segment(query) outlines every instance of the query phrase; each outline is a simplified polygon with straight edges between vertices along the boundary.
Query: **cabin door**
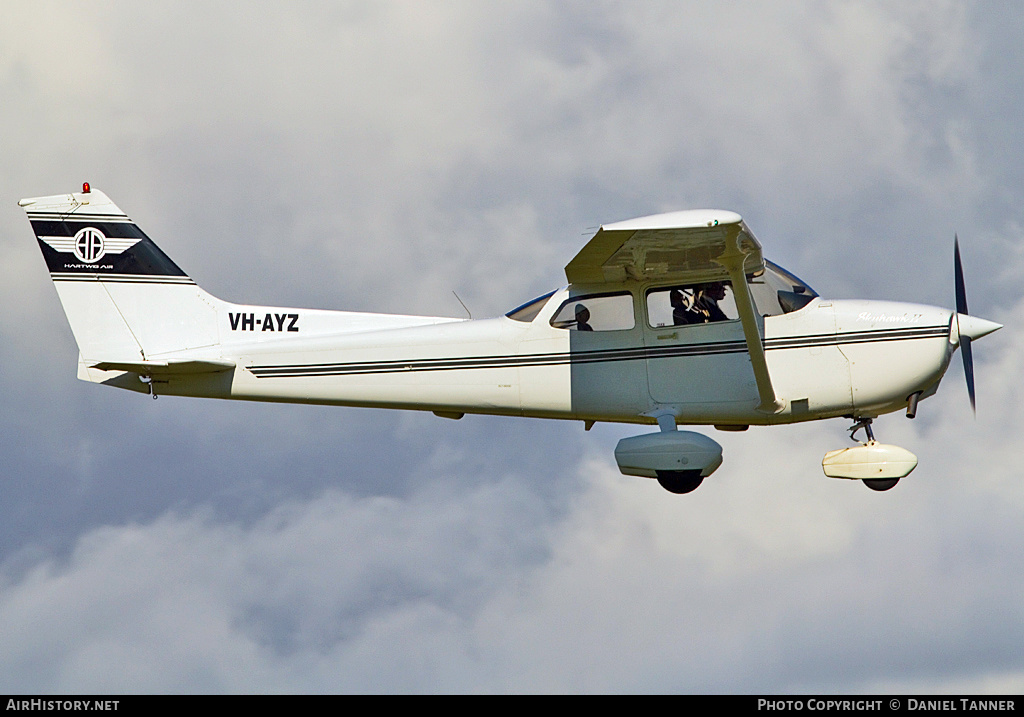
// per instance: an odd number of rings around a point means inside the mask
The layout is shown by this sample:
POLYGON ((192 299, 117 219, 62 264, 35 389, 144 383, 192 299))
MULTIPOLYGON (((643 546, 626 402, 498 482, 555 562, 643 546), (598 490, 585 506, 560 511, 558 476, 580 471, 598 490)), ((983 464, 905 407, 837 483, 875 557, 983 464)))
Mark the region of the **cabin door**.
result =
POLYGON ((700 405, 747 404, 760 401, 742 327, 731 294, 731 287, 724 286, 725 296, 718 299, 706 298, 702 304, 697 304, 701 297, 694 287, 662 287, 646 291, 643 298, 644 310, 643 332, 646 350, 649 393, 653 401, 664 404, 690 404, 698 411, 700 405), (718 310, 689 310, 703 306, 716 306, 718 310))

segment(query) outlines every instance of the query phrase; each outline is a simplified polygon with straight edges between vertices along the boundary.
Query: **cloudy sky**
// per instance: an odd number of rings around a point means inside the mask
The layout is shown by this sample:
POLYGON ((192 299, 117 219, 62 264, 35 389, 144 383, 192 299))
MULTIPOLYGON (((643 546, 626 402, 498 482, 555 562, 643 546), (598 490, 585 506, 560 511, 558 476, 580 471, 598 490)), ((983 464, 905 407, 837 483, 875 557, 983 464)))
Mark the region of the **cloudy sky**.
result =
POLYGON ((164 3, 3 0, 0 39, 0 692, 1024 692, 1024 482, 1014 458, 1024 449, 1022 283, 1024 268, 1024 13, 1016 2, 971 2, 385 1, 164 3), (74 191, 84 180, 103 190, 208 291, 227 300, 295 306, 462 316, 456 292, 477 317, 495 315, 564 282, 563 267, 601 223, 673 209, 716 206, 741 212, 771 257, 831 298, 883 298, 952 306, 952 238, 959 232, 972 312, 1007 325, 975 346, 979 416, 972 418, 958 361, 913 423, 896 414, 875 422, 878 438, 915 451, 921 466, 888 494, 822 476, 823 452, 847 445, 845 420, 712 436, 725 446, 725 464, 692 496, 671 496, 652 481, 619 475, 611 451, 637 428, 478 417, 451 422, 427 414, 148 397, 78 382, 74 342, 18 198, 74 191))

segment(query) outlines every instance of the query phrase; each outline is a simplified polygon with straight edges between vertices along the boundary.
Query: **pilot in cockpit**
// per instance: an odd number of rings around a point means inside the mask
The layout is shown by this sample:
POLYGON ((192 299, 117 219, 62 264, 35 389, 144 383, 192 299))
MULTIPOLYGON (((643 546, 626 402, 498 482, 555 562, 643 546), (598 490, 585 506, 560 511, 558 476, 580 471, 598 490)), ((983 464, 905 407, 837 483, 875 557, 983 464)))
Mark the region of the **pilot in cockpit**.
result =
POLYGON ((691 289, 687 287, 688 291, 692 290, 692 299, 682 289, 673 289, 669 296, 672 309, 672 317, 673 325, 686 325, 710 323, 730 320, 717 303, 726 297, 725 285, 721 282, 714 282, 695 286, 691 289))
POLYGON ((695 298, 690 312, 698 316, 696 323, 709 323, 729 320, 717 303, 724 299, 726 294, 724 282, 711 282, 695 290, 695 298))

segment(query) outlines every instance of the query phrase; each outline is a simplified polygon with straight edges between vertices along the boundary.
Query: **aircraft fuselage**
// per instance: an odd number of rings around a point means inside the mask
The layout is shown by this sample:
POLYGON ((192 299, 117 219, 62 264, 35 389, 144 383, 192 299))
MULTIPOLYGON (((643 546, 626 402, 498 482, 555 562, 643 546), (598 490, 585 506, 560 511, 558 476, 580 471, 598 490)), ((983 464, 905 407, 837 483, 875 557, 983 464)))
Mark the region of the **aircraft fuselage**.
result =
POLYGON ((233 372, 153 377, 152 388, 158 394, 426 410, 452 416, 473 413, 650 424, 659 410, 670 410, 681 424, 745 425, 783 423, 847 415, 872 416, 904 408, 911 393, 933 394, 957 344, 950 332, 951 310, 892 302, 813 300, 795 313, 763 317, 764 345, 772 379, 785 407, 775 415, 758 410, 757 389, 739 321, 689 326, 650 327, 638 300, 632 329, 590 332, 570 331, 550 325, 551 315, 574 288, 557 291, 530 323, 506 318, 467 320, 239 306, 217 302, 217 342, 207 347, 149 355, 152 360, 217 359, 236 363, 233 372))

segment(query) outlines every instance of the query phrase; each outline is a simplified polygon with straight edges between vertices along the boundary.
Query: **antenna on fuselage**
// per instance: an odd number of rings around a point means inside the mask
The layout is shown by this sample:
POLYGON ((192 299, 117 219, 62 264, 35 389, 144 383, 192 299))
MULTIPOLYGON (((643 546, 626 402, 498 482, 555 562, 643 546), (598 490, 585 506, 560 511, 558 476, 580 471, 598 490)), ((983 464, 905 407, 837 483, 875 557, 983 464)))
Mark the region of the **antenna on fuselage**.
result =
POLYGON ((472 320, 472 315, 470 311, 466 305, 461 299, 453 289, 452 293, 459 302, 467 313, 469 319, 472 320))

